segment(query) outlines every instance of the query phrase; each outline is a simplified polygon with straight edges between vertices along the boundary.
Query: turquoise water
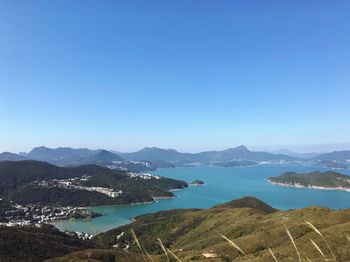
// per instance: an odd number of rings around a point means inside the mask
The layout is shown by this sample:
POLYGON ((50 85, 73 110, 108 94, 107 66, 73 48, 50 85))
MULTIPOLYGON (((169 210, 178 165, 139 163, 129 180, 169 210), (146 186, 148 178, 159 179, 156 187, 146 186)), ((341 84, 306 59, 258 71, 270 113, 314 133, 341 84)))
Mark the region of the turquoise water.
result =
MULTIPOLYGON (((290 209, 301 208, 307 206, 320 206, 333 208, 337 209, 342 208, 350 208, 350 192, 334 190, 301 189, 276 186, 272 185, 265 181, 265 178, 279 175, 286 171, 294 171, 298 172, 315 171, 315 167, 283 165, 263 165, 254 167, 234 167, 230 168, 208 167, 197 167, 179 168, 159 169, 152 173, 167 177, 184 180, 190 182, 196 179, 203 180, 206 184, 203 186, 192 186, 186 189, 180 191, 176 191, 176 198, 164 200, 160 200, 155 203, 149 204, 121 206, 104 206, 90 208, 92 210, 104 214, 104 216, 93 219, 89 221, 85 220, 77 220, 66 222, 60 222, 55 225, 63 230, 86 232, 92 233, 105 231, 130 222, 135 217, 139 215, 168 209, 181 208, 207 208, 217 204, 222 203, 244 196, 254 196, 266 202, 274 207, 284 210, 290 209)), ((341 173, 350 175, 350 170, 342 170, 341 173)), ((317 170, 323 171, 322 167, 317 170)))

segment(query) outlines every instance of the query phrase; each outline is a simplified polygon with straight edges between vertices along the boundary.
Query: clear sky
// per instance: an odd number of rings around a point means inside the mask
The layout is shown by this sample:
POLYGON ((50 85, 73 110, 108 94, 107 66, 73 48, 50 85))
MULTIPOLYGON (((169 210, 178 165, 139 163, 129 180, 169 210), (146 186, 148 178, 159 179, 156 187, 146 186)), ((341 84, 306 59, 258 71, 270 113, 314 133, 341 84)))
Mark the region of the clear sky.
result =
POLYGON ((270 1, 252 0, 222 1, 190 0, 132 1, 62 0, 57 1, 1 0, 0 8, 0 151, 25 151, 35 146, 45 145, 52 147, 62 146, 100 148, 130 151, 149 146, 175 148, 181 151, 195 151, 227 148, 242 144, 256 148, 263 147, 270 148, 307 146, 328 144, 342 146, 350 140, 350 1, 311 0, 307 1, 270 1))

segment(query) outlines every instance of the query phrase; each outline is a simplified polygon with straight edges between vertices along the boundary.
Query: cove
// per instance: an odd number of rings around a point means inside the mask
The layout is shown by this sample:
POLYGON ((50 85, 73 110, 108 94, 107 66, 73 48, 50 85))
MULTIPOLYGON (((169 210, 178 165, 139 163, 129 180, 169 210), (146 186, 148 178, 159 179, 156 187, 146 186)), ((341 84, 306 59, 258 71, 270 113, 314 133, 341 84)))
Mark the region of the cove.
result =
MULTIPOLYGON (((271 176, 277 176, 287 171, 304 172, 317 171, 325 171, 329 169, 310 166, 286 165, 260 165, 251 167, 233 167, 225 168, 206 166, 158 169, 152 173, 166 177, 184 180, 190 183, 197 179, 205 181, 205 185, 201 186, 191 186, 186 189, 174 192, 177 198, 160 200, 150 204, 145 204, 118 206, 103 206, 91 207, 90 209, 104 215, 90 220, 75 220, 58 222, 54 225, 61 230, 84 232, 96 234, 129 223, 137 216, 158 211, 179 208, 206 208, 238 198, 245 196, 254 196, 264 201, 274 207, 283 210, 300 208, 308 206, 319 206, 337 209, 350 208, 350 193, 345 191, 282 187, 271 184, 264 179, 271 176)), ((340 170, 339 172, 350 176, 350 170, 340 170)))

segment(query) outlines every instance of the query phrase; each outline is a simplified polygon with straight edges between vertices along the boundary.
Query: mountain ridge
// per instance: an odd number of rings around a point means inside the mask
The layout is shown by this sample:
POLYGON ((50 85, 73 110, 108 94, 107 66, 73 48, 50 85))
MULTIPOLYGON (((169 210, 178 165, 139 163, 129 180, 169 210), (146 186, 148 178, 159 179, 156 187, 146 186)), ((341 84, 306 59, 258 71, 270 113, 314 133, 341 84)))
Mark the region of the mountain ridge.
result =
MULTIPOLYGON (((33 148, 29 153, 19 155, 8 152, 0 153, 0 161, 5 160, 24 160, 29 159, 48 162, 60 166, 75 166, 84 164, 95 163, 105 166, 111 166, 116 161, 123 162, 121 161, 129 162, 133 170, 141 169, 150 170, 147 166, 152 162, 163 162, 168 166, 195 163, 228 162, 238 160, 244 160, 260 162, 303 161, 318 161, 323 160, 334 161, 345 164, 350 163, 350 151, 336 151, 314 155, 317 153, 305 153, 301 154, 286 150, 276 151, 275 153, 262 151, 252 151, 243 145, 229 148, 222 150, 215 150, 192 153, 180 152, 172 148, 166 149, 155 147, 145 147, 138 151, 126 153, 101 149, 91 150, 87 148, 74 148, 66 147, 50 148, 43 146, 33 148), (133 161, 143 161, 148 163, 143 163, 145 167, 135 167, 133 161), (287 154, 280 154, 277 152, 283 152, 287 154)), ((128 167, 124 162, 124 166, 120 164, 122 169, 128 167)))

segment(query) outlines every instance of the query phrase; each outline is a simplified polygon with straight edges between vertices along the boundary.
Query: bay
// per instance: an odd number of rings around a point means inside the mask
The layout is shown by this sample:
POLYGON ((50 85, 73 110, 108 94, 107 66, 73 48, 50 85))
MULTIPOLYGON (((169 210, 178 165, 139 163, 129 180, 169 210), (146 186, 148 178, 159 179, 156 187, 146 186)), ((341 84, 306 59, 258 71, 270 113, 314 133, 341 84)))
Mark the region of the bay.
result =
MULTIPOLYGON (((133 218, 140 215, 157 211, 178 208, 208 208, 212 206, 245 196, 254 196, 264 201, 274 207, 283 210, 300 208, 308 206, 319 206, 337 209, 350 208, 350 193, 345 191, 282 187, 271 184, 264 179, 271 176, 277 176, 287 171, 304 172, 308 172, 317 170, 322 171, 328 170, 323 168, 317 168, 310 166, 284 165, 260 165, 252 167, 232 167, 226 168, 206 166, 194 167, 174 168, 158 169, 152 173, 166 177, 183 180, 190 182, 197 179, 205 181, 205 186, 190 186, 189 188, 175 192, 177 198, 160 200, 150 204, 145 204, 118 206, 105 206, 91 207, 90 209, 96 212, 104 214, 103 216, 88 220, 78 220, 64 221, 55 223, 56 227, 62 230, 84 232, 96 234, 131 222, 133 218)), ((341 170, 340 173, 350 175, 350 170, 341 170)))

